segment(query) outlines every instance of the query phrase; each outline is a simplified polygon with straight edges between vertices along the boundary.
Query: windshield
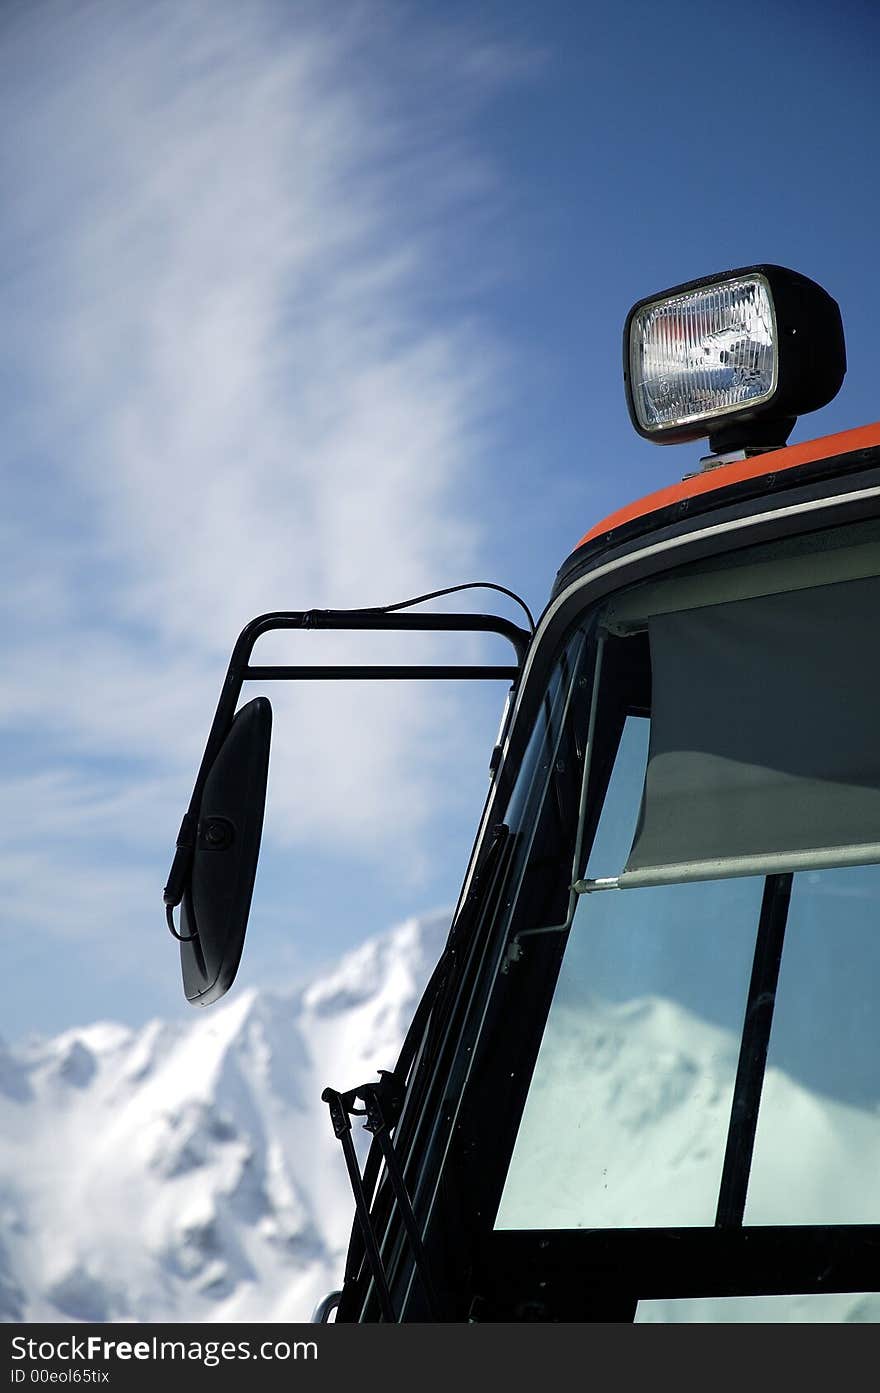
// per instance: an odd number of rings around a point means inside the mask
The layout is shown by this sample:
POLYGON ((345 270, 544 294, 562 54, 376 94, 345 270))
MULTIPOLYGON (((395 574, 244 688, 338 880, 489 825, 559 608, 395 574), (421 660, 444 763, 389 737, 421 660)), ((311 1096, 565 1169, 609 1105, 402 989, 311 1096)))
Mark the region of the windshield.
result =
MULTIPOLYGON (((876 907, 880 893, 880 744, 874 718, 878 660, 870 636, 880 594, 880 549, 874 524, 792 543, 782 554, 759 552, 632 590, 600 610, 568 641, 507 813, 521 852, 507 903, 499 992, 526 1001, 521 983, 534 973, 535 1051, 510 1055, 528 1079, 497 1193, 495 1235, 629 1230, 650 1239, 650 1231, 754 1232, 808 1244, 801 1230, 880 1224, 880 1022, 873 997, 880 970, 876 907)), ((769 1279, 770 1260, 729 1280, 673 1266, 668 1283, 650 1276, 637 1293, 641 1319, 880 1319, 880 1302, 857 1264, 823 1293, 817 1265, 794 1255, 769 1279)))

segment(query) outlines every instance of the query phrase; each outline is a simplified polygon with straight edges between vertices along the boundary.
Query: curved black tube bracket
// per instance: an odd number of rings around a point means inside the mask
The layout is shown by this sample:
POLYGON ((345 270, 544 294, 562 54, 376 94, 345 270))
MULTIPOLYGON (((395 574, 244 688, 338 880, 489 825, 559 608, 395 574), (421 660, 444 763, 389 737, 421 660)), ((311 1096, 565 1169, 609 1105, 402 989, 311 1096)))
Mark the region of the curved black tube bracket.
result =
POLYGON ((374 609, 370 610, 318 610, 265 613, 251 621, 240 633, 231 657, 188 808, 180 826, 173 860, 163 895, 169 928, 181 942, 196 941, 193 951, 198 958, 198 926, 184 916, 192 932, 174 931, 171 910, 183 901, 191 881, 205 787, 218 756, 229 736, 243 683, 247 680, 414 680, 449 679, 470 680, 503 679, 515 685, 532 636, 528 631, 500 616, 470 613, 416 614, 374 609), (507 666, 452 665, 422 666, 252 666, 250 660, 256 640, 270 631, 315 629, 426 632, 448 631, 497 633, 513 645, 517 663, 507 666))

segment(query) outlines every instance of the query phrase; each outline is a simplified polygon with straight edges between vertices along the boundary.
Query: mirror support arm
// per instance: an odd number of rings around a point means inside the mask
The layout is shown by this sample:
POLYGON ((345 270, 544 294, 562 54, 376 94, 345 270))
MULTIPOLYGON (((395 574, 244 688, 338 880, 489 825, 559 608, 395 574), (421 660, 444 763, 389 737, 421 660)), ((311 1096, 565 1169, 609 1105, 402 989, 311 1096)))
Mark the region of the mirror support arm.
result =
POLYGON ((234 647, 188 809, 181 824, 172 865, 163 894, 164 903, 172 908, 181 903, 194 855, 199 808, 205 781, 232 723, 243 682, 248 679, 269 680, 415 680, 455 678, 465 680, 504 679, 516 682, 531 638, 529 632, 501 616, 470 613, 414 614, 376 610, 312 610, 271 612, 254 618, 241 632, 234 647), (250 667, 249 662, 256 640, 267 632, 290 629, 336 629, 340 630, 493 632, 509 640, 516 653, 516 666, 464 666, 288 667, 284 666, 250 667))

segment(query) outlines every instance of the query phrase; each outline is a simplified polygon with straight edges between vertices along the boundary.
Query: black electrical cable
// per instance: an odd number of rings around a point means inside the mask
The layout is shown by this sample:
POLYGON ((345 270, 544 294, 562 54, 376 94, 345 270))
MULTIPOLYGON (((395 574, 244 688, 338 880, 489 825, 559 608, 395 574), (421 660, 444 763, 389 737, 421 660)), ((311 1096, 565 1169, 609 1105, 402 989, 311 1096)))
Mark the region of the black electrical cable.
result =
POLYGON ((524 611, 528 619, 531 632, 535 632, 535 621, 529 608, 519 595, 511 590, 496 583, 484 582, 469 582, 448 587, 424 594, 408 600, 385 606, 373 607, 373 612, 382 613, 387 613, 413 606, 432 599, 474 588, 491 589, 503 594, 514 600, 524 611))
POLYGON ((189 942, 194 940, 198 934, 183 935, 175 928, 173 918, 173 906, 170 904, 166 904, 166 920, 170 931, 174 938, 181 942, 189 942))

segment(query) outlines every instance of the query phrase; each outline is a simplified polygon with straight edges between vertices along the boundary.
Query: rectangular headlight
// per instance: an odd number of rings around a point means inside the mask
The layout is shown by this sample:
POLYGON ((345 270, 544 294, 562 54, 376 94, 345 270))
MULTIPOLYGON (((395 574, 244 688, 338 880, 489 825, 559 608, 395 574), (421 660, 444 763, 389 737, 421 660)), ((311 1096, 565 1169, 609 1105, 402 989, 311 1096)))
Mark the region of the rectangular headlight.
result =
POLYGON ((692 282, 638 302, 627 316, 624 343, 624 369, 629 410, 638 433, 663 444, 709 436, 713 449, 717 438, 723 448, 774 447, 784 443, 798 414, 825 404, 839 389, 846 366, 839 307, 820 286, 795 272, 763 264, 692 282))
POLYGON ((640 424, 649 431, 701 421, 737 410, 748 402, 755 405, 770 399, 777 385, 776 323, 769 286, 763 277, 755 276, 656 301, 639 309, 630 328, 630 371, 634 407, 640 424))

